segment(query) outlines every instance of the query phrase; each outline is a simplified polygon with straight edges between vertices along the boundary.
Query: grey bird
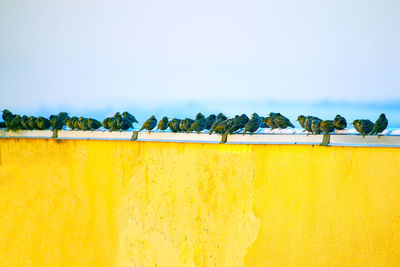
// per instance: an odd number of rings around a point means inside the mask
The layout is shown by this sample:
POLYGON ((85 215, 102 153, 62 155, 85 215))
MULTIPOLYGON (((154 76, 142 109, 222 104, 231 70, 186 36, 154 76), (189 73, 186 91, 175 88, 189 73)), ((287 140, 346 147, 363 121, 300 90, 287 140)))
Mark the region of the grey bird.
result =
POLYGON ((203 114, 199 113, 198 113, 195 120, 191 125, 189 132, 196 131, 198 133, 199 133, 205 129, 206 123, 206 119, 203 114))
POLYGON ((346 119, 338 114, 338 115, 335 116, 333 123, 336 130, 343 130, 347 127, 347 123, 346 119))
POLYGON ((168 117, 164 116, 159 122, 157 128, 158 129, 162 131, 165 131, 168 127, 168 117))
POLYGON ((376 121, 370 133, 370 135, 375 135, 375 134, 379 135, 380 134, 387 128, 388 122, 388 121, 384 113, 382 113, 376 121))
POLYGON ((374 123, 367 119, 357 119, 359 120, 354 120, 352 124, 353 124, 354 128, 364 137, 364 136, 369 134, 371 132, 374 125, 374 123))
POLYGON ((261 122, 259 117, 258 114, 254 113, 250 119, 247 124, 246 124, 244 128, 243 134, 244 136, 246 132, 250 132, 250 134, 251 134, 257 131, 260 126, 261 122))
POLYGON ((152 116, 147 120, 144 123, 139 131, 139 132, 144 129, 148 130, 149 134, 151 131, 151 130, 155 128, 157 124, 157 120, 155 116, 154 115, 152 116))
POLYGON ((333 132, 335 128, 334 125, 333 121, 331 120, 322 120, 320 124, 320 128, 323 133, 329 133, 333 132))
POLYGON ((320 130, 320 125, 322 121, 323 120, 317 119, 319 118, 314 118, 312 121, 311 126, 312 132, 315 134, 321 134, 322 132, 321 128, 320 130))
POLYGON ((216 116, 213 114, 209 115, 206 119, 206 124, 205 128, 206 130, 210 130, 212 125, 216 120, 216 116))

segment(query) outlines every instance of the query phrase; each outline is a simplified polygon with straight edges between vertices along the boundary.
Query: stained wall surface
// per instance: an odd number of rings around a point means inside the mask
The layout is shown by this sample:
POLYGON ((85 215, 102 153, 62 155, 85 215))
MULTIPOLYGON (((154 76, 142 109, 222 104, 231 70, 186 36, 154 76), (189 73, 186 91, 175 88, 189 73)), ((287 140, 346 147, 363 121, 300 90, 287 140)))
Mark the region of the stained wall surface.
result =
POLYGON ((233 145, 117 141, 25 139, 0 139, 0 266, 237 266, 400 266, 400 148, 328 147, 293 145, 233 145))

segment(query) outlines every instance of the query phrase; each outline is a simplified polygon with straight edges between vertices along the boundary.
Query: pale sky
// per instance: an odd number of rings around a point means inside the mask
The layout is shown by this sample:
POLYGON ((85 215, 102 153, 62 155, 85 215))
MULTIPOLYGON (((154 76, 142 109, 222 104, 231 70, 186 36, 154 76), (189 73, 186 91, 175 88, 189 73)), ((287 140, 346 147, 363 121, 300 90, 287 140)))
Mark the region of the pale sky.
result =
POLYGON ((54 107, 61 105, 73 108, 89 108, 98 109, 128 104, 150 108, 164 103, 215 100, 259 102, 264 101, 324 101, 371 102, 400 101, 400 0, 383 0, 377 1, 360 0, 308 1, 288 0, 272 1, 250 0, 243 1, 225 0, 180 1, 174 0, 115 0, 111 1, 67 0, 0 0, 0 106, 17 109, 22 107, 36 109, 41 106, 54 107))

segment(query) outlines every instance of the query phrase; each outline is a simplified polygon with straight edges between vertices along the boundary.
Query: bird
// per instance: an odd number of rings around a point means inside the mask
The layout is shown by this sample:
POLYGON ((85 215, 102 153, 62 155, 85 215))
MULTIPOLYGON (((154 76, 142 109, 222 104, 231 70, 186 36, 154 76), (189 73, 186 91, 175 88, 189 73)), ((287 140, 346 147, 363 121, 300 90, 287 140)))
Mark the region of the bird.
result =
POLYGON ((38 117, 37 120, 36 125, 37 123, 37 128, 40 130, 44 130, 49 129, 51 125, 50 126, 50 121, 46 118, 42 117, 38 117))
POLYGON ((154 115, 152 116, 147 120, 144 123, 139 131, 139 132, 144 129, 148 130, 149 132, 150 133, 153 128, 156 127, 157 123, 157 120, 155 116, 154 115))
POLYGON ((29 130, 31 130, 31 128, 29 124, 29 117, 25 115, 24 114, 21 118, 21 121, 22 129, 29 130))
POLYGON ((335 116, 333 123, 336 130, 344 130, 347 126, 347 124, 346 119, 338 114, 338 115, 335 116))
POLYGON ((132 124, 134 123, 138 123, 138 122, 135 117, 136 116, 134 116, 128 112, 126 111, 122 113, 122 117, 129 120, 132 124))
POLYGON ((22 129, 21 118, 21 116, 19 115, 14 115, 10 121, 9 119, 9 122, 7 126, 7 130, 17 131, 22 129))
POLYGON ((299 115, 297 119, 297 120, 302 128, 305 130, 306 130, 305 126, 305 122, 306 118, 304 115, 299 115))
POLYGON ((168 122, 168 117, 164 116, 159 122, 157 126, 157 129, 162 130, 160 131, 165 131, 168 127, 169 123, 168 122))
POLYGON ((214 132, 218 134, 224 134, 229 128, 232 124, 233 123, 233 119, 228 119, 221 121, 216 124, 215 122, 214 125, 216 127, 211 128, 210 132, 209 133, 210 135, 214 132))
POLYGON ((239 130, 245 127, 245 126, 249 121, 249 119, 246 114, 241 114, 243 115, 237 116, 233 119, 233 122, 231 126, 227 131, 228 134, 230 134, 234 133, 239 130))
POLYGON ((388 124, 388 121, 384 113, 382 113, 376 121, 370 133, 370 135, 378 134, 376 135, 378 135, 382 133, 386 128, 388 124))
POLYGON ((110 130, 110 128, 109 123, 111 119, 110 117, 106 117, 102 122, 102 126, 106 129, 110 130))
POLYGON ((182 131, 180 129, 180 124, 181 120, 176 118, 173 118, 168 124, 169 127, 171 131, 172 132, 174 133, 182 131))
POLYGON ((244 128, 243 134, 244 136, 246 132, 250 132, 250 134, 251 134, 258 130, 259 126, 260 128, 261 121, 257 113, 253 113, 252 117, 251 117, 247 123, 244 128))
POLYGON ((87 119, 88 126, 90 130, 95 130, 99 129, 102 125, 98 120, 92 118, 88 118, 90 119, 87 119))
POLYGON ((90 129, 88 122, 88 119, 83 117, 80 117, 78 120, 79 129, 85 131, 91 130, 90 129))
POLYGON ((271 129, 272 130, 278 128, 278 127, 275 123, 274 118, 270 117, 272 116, 267 116, 266 118, 265 116, 264 123, 267 124, 271 129))
POLYGON ((294 126, 290 121, 289 119, 279 113, 274 114, 276 115, 271 115, 270 113, 270 116, 274 118, 274 122, 279 128, 284 129, 288 127, 290 127, 294 128, 294 126))
POLYGON ((364 137, 364 136, 369 134, 372 130, 374 125, 374 123, 367 119, 357 119, 359 120, 354 120, 352 124, 353 124, 354 128, 364 137))
POLYGON ((120 117, 115 118, 115 120, 114 125, 116 122, 116 127, 112 127, 115 128, 117 129, 115 130, 127 130, 132 127, 132 121, 130 119, 119 116, 120 117))
POLYGON ((16 115, 13 115, 13 113, 6 109, 4 111, 3 109, 2 117, 5 122, 7 121, 11 121, 14 117, 16 115))
POLYGON ((38 129, 37 122, 37 118, 33 116, 30 116, 28 119, 28 123, 31 130, 34 130, 38 129))
POLYGON ((68 118, 66 122, 66 124, 71 130, 78 129, 75 127, 75 123, 78 123, 78 117, 70 117, 72 118, 68 118))
POLYGON ((183 126, 181 126, 181 129, 186 132, 189 132, 190 128, 194 121, 194 120, 189 118, 185 118, 183 121, 183 126))
POLYGON ((322 130, 321 132, 320 125, 322 120, 318 119, 319 118, 314 118, 312 121, 311 126, 312 132, 315 134, 321 134, 322 130))
POLYGON ((213 114, 209 115, 206 119, 206 124, 205 128, 206 130, 210 130, 212 125, 216 120, 216 116, 213 114))
POLYGON ((304 127, 308 133, 313 133, 312 126, 312 122, 314 119, 317 120, 323 121, 317 117, 311 116, 307 116, 305 121, 304 123, 304 127))
POLYGON ((334 131, 335 127, 334 128, 334 124, 332 120, 324 120, 320 122, 320 130, 325 133, 329 133, 334 131))
POLYGON ((205 129, 206 124, 206 120, 205 116, 201 113, 198 113, 195 120, 191 125, 189 132, 196 131, 198 133, 199 133, 205 129))
POLYGON ((260 128, 271 128, 268 126, 269 125, 265 123, 265 117, 260 116, 260 122, 261 120, 260 128))
POLYGON ((65 123, 65 118, 64 116, 52 115, 50 117, 50 124, 52 128, 53 132, 55 130, 60 130, 64 127, 65 123))

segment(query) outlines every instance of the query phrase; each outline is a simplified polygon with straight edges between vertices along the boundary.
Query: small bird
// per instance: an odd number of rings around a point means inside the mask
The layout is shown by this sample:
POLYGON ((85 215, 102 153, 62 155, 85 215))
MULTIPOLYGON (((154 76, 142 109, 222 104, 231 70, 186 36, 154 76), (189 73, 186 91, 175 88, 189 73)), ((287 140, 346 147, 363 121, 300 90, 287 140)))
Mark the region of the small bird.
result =
POLYGON ((370 135, 374 135, 376 134, 378 135, 382 133, 386 128, 388 124, 388 121, 384 113, 382 113, 376 121, 370 133, 370 135))
POLYGON ((312 133, 313 133, 312 126, 312 122, 314 119, 317 120, 323 121, 317 117, 311 116, 307 116, 305 121, 304 124, 304 128, 305 128, 307 132, 312 133))
POLYGON ((270 116, 274 118, 274 122, 279 128, 284 129, 288 127, 290 127, 294 128, 294 126, 290 121, 289 119, 279 113, 278 113, 271 115, 270 113, 270 116))
POLYGON ((354 120, 352 124, 353 124, 354 128, 364 137, 364 136, 369 134, 372 130, 374 125, 370 120, 366 119, 357 119, 359 120, 354 120))
POLYGON ((302 128, 305 130, 306 130, 305 126, 305 122, 306 118, 304 115, 299 115, 297 119, 297 120, 302 128))
POLYGON ((334 122, 331 120, 324 120, 320 122, 320 130, 324 133, 329 133, 333 132, 335 128, 334 126, 334 122))
POLYGON ((150 133, 152 129, 156 127, 157 123, 157 120, 154 115, 152 116, 147 120, 144 123, 139 131, 139 132, 144 129, 148 130, 149 132, 150 133))
POLYGON ((172 132, 177 133, 175 132, 180 132, 181 130, 180 131, 180 126, 181 120, 179 119, 173 118, 168 124, 169 127, 171 131, 172 132))
POLYGON ((52 128, 53 132, 55 130, 60 130, 64 127, 65 123, 65 117, 62 116, 52 115, 50 117, 50 124, 52 128))
POLYGON ((157 128, 158 129, 162 131, 165 131, 168 127, 168 117, 164 116, 159 122, 157 128))
POLYGON ((28 123, 31 130, 34 130, 38 129, 37 122, 37 118, 33 116, 30 116, 28 119, 28 123))
POLYGON ((211 129, 209 133, 210 135, 214 132, 218 134, 224 134, 229 128, 232 124, 233 123, 233 119, 228 119, 221 121, 216 124, 216 123, 213 124, 215 127, 211 129))
POLYGON ((205 129, 206 123, 206 119, 203 114, 199 113, 198 113, 195 120, 191 125, 189 132, 196 131, 198 133, 199 133, 205 129))
POLYGON ((3 109, 2 117, 5 122, 8 120, 9 121, 10 121, 16 116, 14 115, 13 114, 13 113, 6 109, 4 111, 3 109))
POLYGON ((216 116, 213 114, 209 115, 206 119, 206 124, 205 128, 206 130, 210 130, 212 125, 216 120, 216 116))
POLYGON ((243 115, 237 116, 233 119, 233 122, 231 126, 227 131, 228 134, 230 134, 234 133, 239 130, 245 127, 245 126, 249 121, 249 119, 246 114, 241 114, 243 115))
POLYGON ((250 119, 246 125, 245 125, 243 134, 244 136, 246 132, 250 132, 250 134, 255 133, 253 132, 257 131, 260 126, 261 122, 259 117, 257 113, 253 113, 252 117, 250 119))
POLYGON ((311 126, 312 132, 315 134, 321 134, 322 132, 320 128, 320 126, 321 122, 323 121, 317 118, 314 118, 312 121, 311 126))
POLYGON ((191 126, 194 122, 194 120, 189 118, 185 118, 183 121, 183 127, 181 127, 182 130, 186 132, 189 132, 189 130, 191 126))
POLYGON ((132 124, 134 123, 138 123, 138 122, 135 117, 136 116, 134 116, 128 112, 126 111, 122 113, 122 117, 129 120, 132 124))
POLYGON ((271 130, 278 128, 278 127, 275 123, 274 118, 270 116, 266 116, 268 117, 265 117, 264 122, 266 124, 271 128, 271 130))
POLYGON ((333 121, 335 129, 340 130, 344 130, 347 126, 347 124, 346 119, 338 114, 334 119, 334 121, 333 121))
POLYGON ((265 117, 260 116, 260 119, 261 123, 260 128, 271 128, 268 126, 269 125, 265 123, 265 117))
POLYGON ((78 129, 75 127, 75 123, 78 123, 78 117, 70 117, 72 118, 67 118, 66 123, 66 124, 71 130, 78 129))
POLYGON ((79 129, 85 131, 91 130, 90 129, 88 122, 88 119, 83 117, 80 117, 78 121, 79 129))
MULTIPOLYGON (((102 126, 106 129, 110 130, 110 128, 109 123, 111 119, 110 117, 106 117, 102 122, 102 126)), ((71 128, 72 130, 71 126, 67 125, 71 128)))
POLYGON ((22 117, 18 115, 14 115, 10 121, 9 122, 7 126, 7 130, 17 131, 22 129, 21 118, 22 117))
POLYGON ((132 127, 132 121, 130 119, 119 116, 120 117, 115 118, 116 125, 117 126, 112 128, 115 128, 120 131, 123 130, 127 130, 132 127))
POLYGON ((98 120, 92 118, 88 118, 90 119, 87 119, 88 126, 90 130, 95 130, 99 129, 102 125, 98 120))
POLYGON ((24 114, 21 118, 21 121, 22 129, 29 130, 31 130, 31 128, 29 124, 29 117, 25 115, 24 114))
POLYGON ((51 125, 50 126, 50 121, 46 118, 42 117, 38 117, 37 120, 36 125, 37 123, 37 128, 40 130, 44 130, 49 129, 51 125))

